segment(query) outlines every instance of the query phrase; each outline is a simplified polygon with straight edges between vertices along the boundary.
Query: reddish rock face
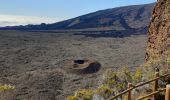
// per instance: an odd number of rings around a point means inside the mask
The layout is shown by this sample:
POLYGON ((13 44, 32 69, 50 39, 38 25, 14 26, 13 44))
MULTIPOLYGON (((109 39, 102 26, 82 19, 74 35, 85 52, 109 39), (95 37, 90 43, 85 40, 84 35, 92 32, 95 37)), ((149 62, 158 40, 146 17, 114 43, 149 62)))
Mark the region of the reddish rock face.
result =
POLYGON ((170 51, 170 0, 158 0, 157 4, 155 6, 149 27, 148 38, 147 50, 146 57, 146 61, 151 61, 149 60, 154 59, 161 58, 166 59, 167 56, 170 51))

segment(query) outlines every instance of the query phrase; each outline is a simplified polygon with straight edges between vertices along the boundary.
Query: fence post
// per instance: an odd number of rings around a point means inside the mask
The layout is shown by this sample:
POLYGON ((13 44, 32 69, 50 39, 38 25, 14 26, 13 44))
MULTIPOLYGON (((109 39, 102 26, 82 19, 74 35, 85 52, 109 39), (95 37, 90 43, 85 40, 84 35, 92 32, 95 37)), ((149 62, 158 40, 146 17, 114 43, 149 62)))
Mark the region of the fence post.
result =
MULTIPOLYGON (((131 100, 131 91, 129 91, 128 94, 128 100, 131 100)), ((128 89, 132 88, 132 83, 128 83, 128 89)))
MULTIPOLYGON (((153 88, 153 92, 156 92, 158 87, 158 80, 155 80, 154 83, 153 88)), ((159 72, 156 72, 155 74, 155 78, 159 77, 159 72)), ((157 94, 153 95, 153 100, 157 100, 156 99, 157 94)))
POLYGON ((165 100, 170 100, 170 84, 166 86, 166 89, 165 100))

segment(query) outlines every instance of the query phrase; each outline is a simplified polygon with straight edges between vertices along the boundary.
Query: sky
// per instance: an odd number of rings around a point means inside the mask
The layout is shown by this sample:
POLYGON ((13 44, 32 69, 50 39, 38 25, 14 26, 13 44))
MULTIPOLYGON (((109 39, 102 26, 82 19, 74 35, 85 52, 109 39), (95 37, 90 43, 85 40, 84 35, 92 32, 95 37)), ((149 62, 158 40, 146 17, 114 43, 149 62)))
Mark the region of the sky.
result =
POLYGON ((48 23, 52 23, 68 19, 72 18, 89 13, 100 10, 111 8, 120 7, 120 6, 135 5, 144 4, 156 2, 156 0, 0 0, 0 26, 7 26, 32 24, 48 23))

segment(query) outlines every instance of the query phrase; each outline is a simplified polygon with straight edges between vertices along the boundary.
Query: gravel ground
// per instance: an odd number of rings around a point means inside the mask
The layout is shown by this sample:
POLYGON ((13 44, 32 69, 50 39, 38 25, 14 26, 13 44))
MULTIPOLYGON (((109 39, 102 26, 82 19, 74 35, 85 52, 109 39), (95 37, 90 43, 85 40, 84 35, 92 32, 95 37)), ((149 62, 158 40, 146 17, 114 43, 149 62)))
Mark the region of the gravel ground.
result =
POLYGON ((110 68, 114 68, 116 69, 126 65, 133 69, 134 68, 142 64, 144 60, 145 52, 146 41, 147 35, 136 35, 128 37, 121 38, 105 37, 96 38, 92 37, 87 37, 83 35, 73 35, 73 33, 58 33, 36 32, 7 31, 0 31, 0 84, 9 84, 17 86, 14 91, 2 92, 0 94, 0 100, 61 100, 65 99, 67 95, 71 94, 76 90, 82 88, 86 88, 96 86, 104 69, 110 68), (68 61, 80 58, 88 59, 100 62, 103 68, 98 73, 85 75, 81 75, 70 73, 65 70, 70 66, 68 61))

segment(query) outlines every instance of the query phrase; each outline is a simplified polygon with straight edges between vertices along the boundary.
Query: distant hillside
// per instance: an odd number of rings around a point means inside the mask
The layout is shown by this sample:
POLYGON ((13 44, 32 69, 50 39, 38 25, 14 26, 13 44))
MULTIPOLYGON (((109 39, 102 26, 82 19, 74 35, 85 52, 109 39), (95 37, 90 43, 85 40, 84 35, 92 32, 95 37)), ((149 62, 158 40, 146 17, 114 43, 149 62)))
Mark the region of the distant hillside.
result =
POLYGON ((153 8, 155 3, 151 3, 153 4, 138 5, 128 6, 115 8, 111 9, 101 10, 96 12, 90 13, 86 15, 81 16, 71 19, 60 22, 55 23, 51 24, 32 25, 23 26, 19 26, 2 28, 0 29, 22 29, 41 30, 49 30, 68 29, 85 29, 110 30, 128 30, 139 29, 144 28, 145 30, 149 23, 153 8))

